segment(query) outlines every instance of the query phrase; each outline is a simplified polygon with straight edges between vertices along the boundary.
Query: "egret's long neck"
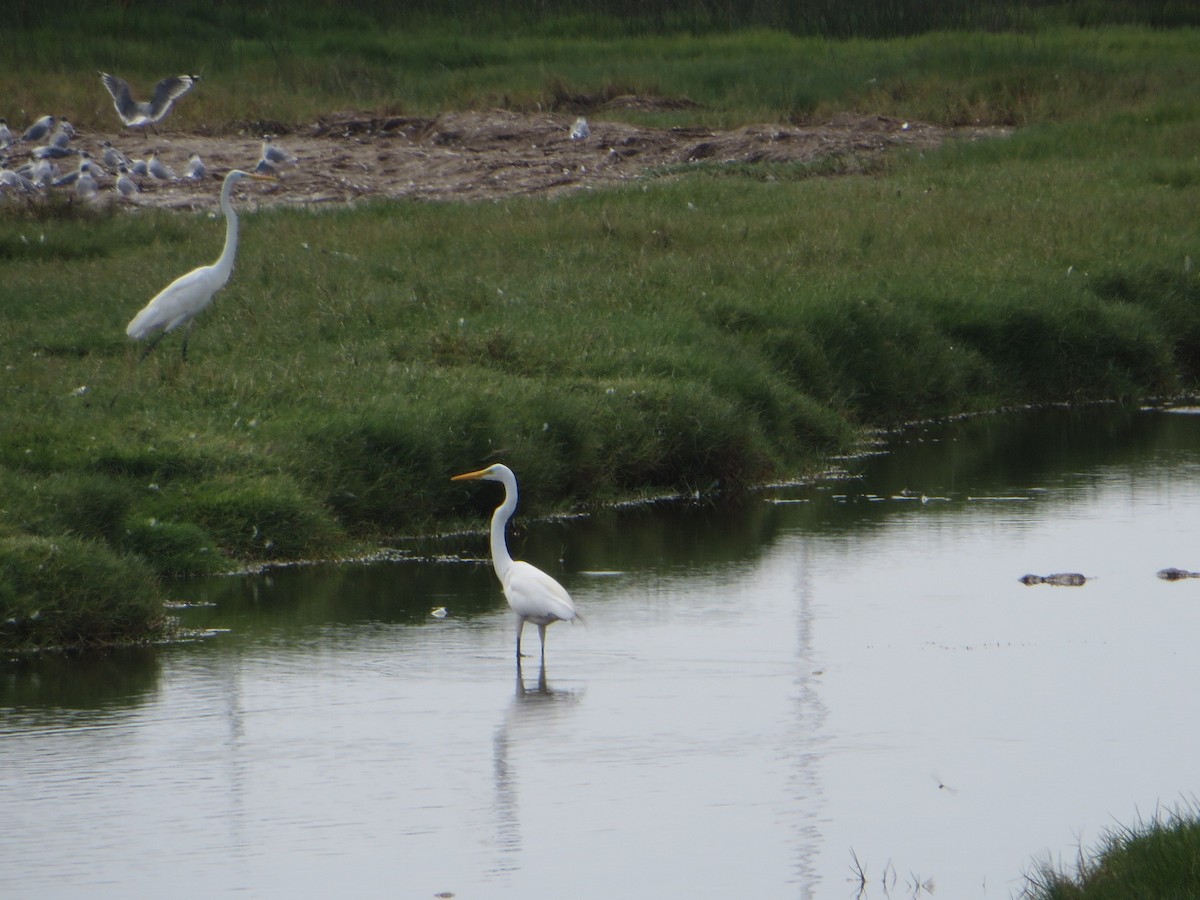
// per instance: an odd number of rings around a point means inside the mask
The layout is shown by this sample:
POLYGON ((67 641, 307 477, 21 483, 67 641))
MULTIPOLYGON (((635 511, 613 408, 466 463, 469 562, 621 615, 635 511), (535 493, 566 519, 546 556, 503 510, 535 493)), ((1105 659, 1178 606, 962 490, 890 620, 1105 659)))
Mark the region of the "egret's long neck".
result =
POLYGON ((505 498, 502 504, 496 508, 491 519, 490 542, 494 570, 502 582, 506 573, 514 562, 507 548, 505 531, 507 523, 516 508, 518 500, 518 493, 515 480, 504 480, 505 498))
POLYGON ((231 275, 238 242, 238 218, 232 206, 230 195, 233 187, 232 182, 226 182, 223 186, 220 198, 220 207, 226 219, 226 239, 221 255, 213 265, 226 280, 231 275))

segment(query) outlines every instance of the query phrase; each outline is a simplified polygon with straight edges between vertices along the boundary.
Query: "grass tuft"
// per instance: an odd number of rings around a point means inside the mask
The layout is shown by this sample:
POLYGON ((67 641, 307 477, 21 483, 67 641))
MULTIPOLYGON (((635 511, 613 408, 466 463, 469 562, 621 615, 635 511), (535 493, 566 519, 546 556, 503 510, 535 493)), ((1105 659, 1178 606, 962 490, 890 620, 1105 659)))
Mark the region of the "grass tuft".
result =
POLYGON ((1177 810, 1164 816, 1156 815, 1151 821, 1113 830, 1104 838, 1101 848, 1092 858, 1085 858, 1081 850, 1076 873, 1070 875, 1045 865, 1029 876, 1024 895, 1028 900, 1123 900, 1134 897, 1144 900, 1179 900, 1200 895, 1200 822, 1194 812, 1177 810))
POLYGON ((85 648, 159 638, 167 627, 161 590, 146 566, 134 558, 116 555, 101 543, 62 535, 52 538, 25 535, 0 538, 0 635, 0 645, 9 650, 56 648, 85 648))

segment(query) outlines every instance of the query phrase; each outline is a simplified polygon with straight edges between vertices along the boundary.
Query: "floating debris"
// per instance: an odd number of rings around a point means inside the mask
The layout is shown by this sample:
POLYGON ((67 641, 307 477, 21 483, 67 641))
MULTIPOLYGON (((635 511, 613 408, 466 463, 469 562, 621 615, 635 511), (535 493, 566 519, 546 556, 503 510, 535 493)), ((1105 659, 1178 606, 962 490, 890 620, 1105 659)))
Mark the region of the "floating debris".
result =
POLYGON ((1191 578, 1200 578, 1200 573, 1172 567, 1168 567, 1157 572, 1157 577, 1164 580, 1171 581, 1181 580, 1191 578))
POLYGON ((1018 580, 1025 585, 1047 584, 1055 586, 1081 586, 1088 580, 1084 575, 1077 573, 1058 573, 1045 576, 1028 574, 1018 580))
POLYGON ((448 613, 447 609, 444 607, 438 607, 431 610, 430 616, 439 619, 443 619, 447 617, 448 613))

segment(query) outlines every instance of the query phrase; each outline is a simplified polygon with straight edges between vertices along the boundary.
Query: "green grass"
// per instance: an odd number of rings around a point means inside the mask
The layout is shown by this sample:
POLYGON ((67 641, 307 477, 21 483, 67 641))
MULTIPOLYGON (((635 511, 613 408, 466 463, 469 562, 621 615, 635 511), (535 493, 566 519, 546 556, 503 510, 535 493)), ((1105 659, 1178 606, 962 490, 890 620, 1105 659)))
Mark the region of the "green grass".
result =
POLYGON ((377 4, 289 6, 287 14, 249 4, 172 6, 133 4, 109 8, 79 0, 64 7, 26 9, 14 19, 25 24, 0 30, 0 71, 7 76, 6 106, 10 121, 22 123, 51 110, 90 130, 113 122, 112 106, 94 74, 97 69, 119 73, 144 91, 167 71, 200 72, 206 80, 172 116, 173 125, 222 131, 251 126, 282 130, 333 110, 361 108, 408 114, 436 114, 450 108, 601 108, 614 95, 624 93, 688 97, 702 105, 686 113, 656 113, 638 118, 665 125, 696 121, 723 126, 766 118, 803 120, 852 109, 944 122, 1028 122, 1070 118, 1178 89, 1177 79, 1195 67, 1192 30, 1151 31, 1144 25, 1172 18, 1150 4, 994 5, 1004 13, 982 16, 990 30, 975 27, 974 4, 914 2, 807 5, 811 21, 790 27, 765 14, 701 16, 690 22, 671 15, 607 15, 603 6, 556 17, 506 4, 507 15, 467 3, 441 4, 442 15, 429 15, 410 5, 387 12, 377 4), (839 29, 831 19, 839 15, 864 20, 877 15, 881 25, 839 29), (878 38, 888 20, 897 24, 886 42, 878 38), (1074 22, 1091 20, 1108 27, 1081 29, 1074 22))
MULTIPOLYGON (((693 118, 713 124, 801 118, 843 108, 944 121, 1018 124, 1013 136, 894 156, 871 165, 676 168, 618 190, 480 204, 373 203, 350 209, 246 213, 234 279, 199 320, 184 364, 173 336, 142 364, 122 332, 131 315, 176 274, 217 256, 224 228, 208 216, 82 210, 64 203, 0 207, 0 274, 6 289, 0 345, 6 376, 0 448, 0 546, 27 560, 29 541, 80 548, 116 571, 129 564, 165 576, 230 569, 249 561, 339 556, 395 538, 483 521, 488 499, 449 484, 448 475, 501 456, 518 471, 529 515, 662 491, 728 490, 806 471, 852 444, 861 427, 1013 403, 1161 395, 1194 388, 1200 368, 1200 281, 1184 260, 1198 258, 1200 33, 1127 27, 1093 30, 1054 25, 1023 33, 944 33, 833 42, 767 30, 697 33, 606 30, 577 37, 545 25, 522 38, 429 21, 410 32, 388 22, 372 30, 308 29, 293 15, 279 35, 251 14, 222 8, 172 21, 201 69, 222 27, 239 35, 178 112, 180 125, 218 130, 252 119, 295 121, 352 105, 430 110, 495 102, 552 105, 558 95, 626 90, 690 95, 706 104, 693 118)), ((134 7, 129 19, 102 9, 69 21, 95 29, 96 41, 56 41, 30 26, 46 80, 17 77, 32 63, 25 43, 0 35, 0 65, 16 91, 0 114, 20 123, 22 109, 66 111, 80 126, 112 117, 92 70, 103 66, 148 81, 180 65, 152 35, 165 13, 134 7)))
POLYGON ((1139 900, 1180 900, 1200 896, 1200 823, 1193 812, 1176 812, 1164 817, 1156 816, 1152 821, 1117 829, 1107 835, 1100 850, 1091 858, 1084 858, 1082 851, 1074 874, 1065 873, 1044 865, 1030 877, 1024 896, 1030 900, 1124 900, 1135 897, 1139 900))
POLYGON ((146 565, 133 557, 116 555, 102 542, 61 535, 51 538, 23 535, 0 538, 0 644, 6 652, 47 648, 84 648, 159 639, 169 632, 171 624, 163 612, 164 593, 146 565))

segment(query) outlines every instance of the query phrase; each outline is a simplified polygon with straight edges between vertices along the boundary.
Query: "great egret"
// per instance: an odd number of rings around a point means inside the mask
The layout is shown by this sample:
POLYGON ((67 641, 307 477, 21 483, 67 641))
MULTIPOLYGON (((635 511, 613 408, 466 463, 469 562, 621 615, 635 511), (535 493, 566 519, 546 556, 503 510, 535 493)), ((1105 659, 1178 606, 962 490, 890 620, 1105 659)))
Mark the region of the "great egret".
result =
POLYGON ((546 627, 556 621, 574 621, 579 617, 567 590, 552 577, 528 562, 513 560, 507 548, 505 533, 506 525, 516 508, 518 499, 517 481, 511 469, 502 464, 495 464, 484 469, 453 476, 451 481, 484 480, 499 482, 505 486, 504 502, 496 508, 491 520, 490 541, 493 566, 509 606, 517 616, 517 630, 516 653, 518 664, 521 658, 521 639, 524 626, 527 621, 537 625, 541 642, 541 658, 544 664, 546 627))
POLYGON ((129 85, 122 79, 100 71, 101 80, 112 97, 117 113, 126 127, 146 127, 161 121, 170 111, 175 101, 191 90, 200 79, 200 75, 182 75, 163 78, 155 87, 151 101, 137 101, 133 98, 129 85))
POLYGON ((222 253, 213 264, 197 268, 173 281, 149 302, 127 326, 127 335, 136 340, 141 340, 153 334, 158 333, 142 354, 142 358, 149 354, 165 334, 185 325, 181 356, 186 359, 188 337, 196 316, 209 305, 215 293, 225 285, 231 275, 238 242, 238 219, 230 200, 233 187, 241 178, 269 179, 234 168, 225 176, 220 195, 220 207, 226 219, 226 238, 222 253))

